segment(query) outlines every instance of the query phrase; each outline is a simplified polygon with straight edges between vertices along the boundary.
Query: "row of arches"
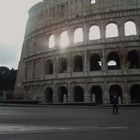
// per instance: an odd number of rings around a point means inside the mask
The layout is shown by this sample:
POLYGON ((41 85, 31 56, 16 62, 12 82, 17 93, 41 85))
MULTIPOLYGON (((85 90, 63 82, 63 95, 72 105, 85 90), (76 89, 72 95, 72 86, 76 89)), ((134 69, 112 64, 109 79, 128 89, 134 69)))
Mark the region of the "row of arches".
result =
MULTIPOLYGON (((117 24, 112 22, 112 23, 107 24, 106 26, 105 33, 105 37, 108 38, 118 37, 119 35, 118 25, 117 24)), ((137 35, 137 31, 135 22, 131 21, 126 21, 128 22, 124 23, 124 32, 125 36, 137 35)), ((88 37, 89 40, 96 40, 101 39, 101 34, 100 27, 98 25, 94 25, 90 27, 88 33, 89 34, 88 37)), ((84 37, 83 28, 81 27, 79 27, 74 30, 74 36, 73 40, 75 44, 76 43, 83 42, 84 41, 84 37)), ((60 44, 59 42, 60 47, 67 47, 69 44, 69 35, 68 31, 63 31, 60 35, 60 44)), ((53 34, 49 36, 49 40, 48 44, 49 48, 51 48, 55 47, 56 43, 56 41, 55 34, 53 34)))
MULTIPOLYGON (((98 104, 102 104, 103 102, 103 92, 101 87, 99 86, 92 86, 90 90, 90 102, 92 102, 98 104)), ((113 101, 113 96, 116 95, 117 95, 119 103, 122 104, 123 102, 123 97, 122 88, 118 85, 112 85, 109 90, 109 94, 110 102, 111 104, 113 101)), ((84 102, 84 95, 85 97, 84 89, 80 86, 75 86, 71 94, 73 94, 73 102, 84 102)), ((130 89, 130 97, 131 103, 140 103, 140 85, 133 85, 130 89)), ((58 92, 57 94, 58 98, 58 102, 63 103, 67 103, 68 101, 68 91, 66 87, 64 86, 62 86, 58 88, 58 92)), ((45 97, 46 103, 53 103, 54 96, 53 89, 51 87, 47 87, 45 91, 45 97)))
MULTIPOLYGON (((137 50, 133 50, 128 52, 126 60, 127 66, 127 67, 131 69, 136 68, 140 68, 140 55, 137 50)), ((107 62, 107 64, 108 70, 121 69, 121 64, 120 55, 115 51, 108 53, 107 62)), ((102 69, 102 65, 101 56, 99 54, 95 53, 94 53, 90 55, 89 60, 89 70, 92 71, 97 71, 102 69)), ((80 55, 75 55, 73 59, 73 70, 74 72, 78 72, 83 71, 84 63, 83 57, 80 55)), ((68 61, 66 57, 60 57, 58 60, 58 73, 66 73, 67 71, 68 65, 68 61)), ((46 60, 45 68, 46 74, 53 74, 53 65, 54 65, 52 60, 51 59, 47 59, 49 60, 46 60)))

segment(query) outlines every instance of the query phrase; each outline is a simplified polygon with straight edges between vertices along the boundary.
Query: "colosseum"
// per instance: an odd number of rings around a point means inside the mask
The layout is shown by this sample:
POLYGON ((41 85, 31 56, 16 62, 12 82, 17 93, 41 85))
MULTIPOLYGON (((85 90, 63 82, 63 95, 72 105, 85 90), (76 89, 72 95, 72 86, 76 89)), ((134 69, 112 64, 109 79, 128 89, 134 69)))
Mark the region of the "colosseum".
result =
POLYGON ((119 103, 123 104, 140 103, 140 0, 42 0, 44 1, 33 6, 29 11, 29 18, 27 22, 25 35, 18 71, 15 88, 15 95, 17 99, 34 100, 44 103, 56 104, 67 103, 85 103, 108 104, 112 103, 112 97, 114 94, 118 94, 119 103))

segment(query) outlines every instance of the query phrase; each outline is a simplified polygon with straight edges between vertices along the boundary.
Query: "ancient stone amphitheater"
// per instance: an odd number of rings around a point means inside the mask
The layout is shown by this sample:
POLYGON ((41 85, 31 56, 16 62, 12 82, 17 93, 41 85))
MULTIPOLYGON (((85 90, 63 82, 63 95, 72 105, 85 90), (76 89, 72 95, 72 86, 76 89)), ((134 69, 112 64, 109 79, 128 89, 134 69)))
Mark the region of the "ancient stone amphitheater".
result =
POLYGON ((27 24, 25 36, 19 66, 15 89, 15 95, 17 99, 36 100, 45 103, 88 103, 107 104, 112 102, 112 96, 117 93, 120 104, 140 103, 140 0, 45 0, 33 6, 29 11, 29 18, 27 24))

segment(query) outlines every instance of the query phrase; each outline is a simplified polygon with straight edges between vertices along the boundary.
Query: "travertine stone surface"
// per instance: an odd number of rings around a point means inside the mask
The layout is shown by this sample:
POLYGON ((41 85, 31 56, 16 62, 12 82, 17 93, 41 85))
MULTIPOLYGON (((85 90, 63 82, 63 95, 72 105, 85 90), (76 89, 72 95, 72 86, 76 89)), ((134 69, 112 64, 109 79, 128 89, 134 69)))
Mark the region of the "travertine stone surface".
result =
POLYGON ((17 99, 33 100, 37 100, 43 103, 71 103, 80 102, 87 103, 94 102, 98 104, 104 104, 111 103, 112 94, 117 94, 120 98, 120 103, 127 104, 140 102, 140 95, 137 95, 140 90, 140 0, 96 0, 96 4, 91 4, 90 0, 45 0, 33 6, 29 11, 29 18, 27 24, 25 36, 18 71, 15 88, 15 95, 17 99), (118 37, 106 38, 106 26, 111 23, 116 24, 118 31, 118 37), (89 28, 94 25, 98 26, 100 30, 101 38, 97 40, 89 40, 89 28), (129 36, 125 36, 125 23, 128 21, 135 23, 137 34, 129 36), (60 40, 60 35, 63 31, 67 31, 69 38, 69 45, 65 48, 61 48, 59 44, 60 40), (82 28, 84 33, 83 38, 83 42, 74 43, 74 31, 78 28, 82 28), (56 44, 54 48, 49 48, 49 38, 52 34, 55 36, 56 44), (118 64, 115 68, 108 68, 108 61, 115 59, 118 64), (78 62, 81 68, 81 60, 82 62, 82 70, 75 69, 75 65, 77 56, 79 57, 78 62), (138 61, 131 66, 130 67, 129 61, 138 61), (101 65, 97 68, 96 66, 100 61, 101 65), (64 63, 66 63, 66 68, 63 72, 64 67, 64 63), (91 64, 93 68, 90 68, 91 64), (54 71, 51 74, 50 71, 54 71))

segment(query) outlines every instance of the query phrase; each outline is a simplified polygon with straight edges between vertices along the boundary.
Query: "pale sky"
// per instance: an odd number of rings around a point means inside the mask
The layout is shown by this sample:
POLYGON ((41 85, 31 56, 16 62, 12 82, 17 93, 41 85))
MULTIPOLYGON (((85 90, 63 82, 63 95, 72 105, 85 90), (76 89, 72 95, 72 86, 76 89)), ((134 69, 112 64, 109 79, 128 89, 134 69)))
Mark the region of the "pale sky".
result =
MULTIPOLYGON (((6 66, 10 68, 16 68, 17 70, 20 57, 24 36, 25 28, 28 17, 28 11, 30 7, 39 2, 43 0, 0 0, 0 66, 6 66)), ((136 28, 134 23, 130 21, 126 23, 126 33, 125 31, 126 36, 132 35, 136 35, 136 28)), ((65 33, 65 34, 61 36, 66 40, 66 44, 62 44, 67 47, 68 41, 67 33, 65 33)), ((112 36, 112 31, 114 31, 116 30, 111 28, 111 32, 108 37, 112 36)), ((83 40, 83 36, 79 36, 80 32, 76 37, 77 37, 83 40)))
POLYGON ((14 68, 17 69, 19 60, 24 37, 24 33, 28 16, 28 11, 30 7, 36 3, 37 3, 43 0, 0 0, 0 66, 6 66, 10 68, 14 68))

